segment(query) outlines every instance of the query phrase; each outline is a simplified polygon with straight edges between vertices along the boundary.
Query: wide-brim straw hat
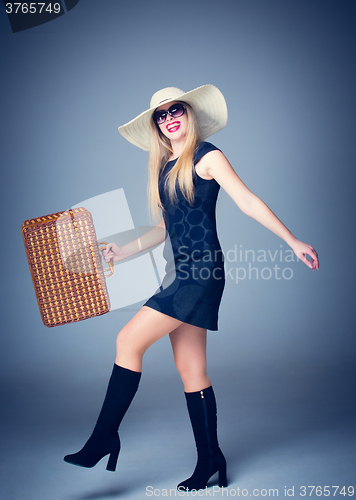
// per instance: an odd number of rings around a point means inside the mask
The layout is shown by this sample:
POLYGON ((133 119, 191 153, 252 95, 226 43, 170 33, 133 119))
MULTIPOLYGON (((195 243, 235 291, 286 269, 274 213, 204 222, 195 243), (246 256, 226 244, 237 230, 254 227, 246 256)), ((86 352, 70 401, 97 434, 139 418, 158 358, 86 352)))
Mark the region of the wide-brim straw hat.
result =
POLYGON ((217 87, 208 84, 197 88, 191 91, 186 92, 174 87, 165 88, 157 92, 151 97, 150 108, 145 111, 132 120, 118 128, 119 131, 123 137, 136 146, 146 151, 150 151, 150 141, 151 119, 152 115, 157 108, 162 105, 174 101, 181 101, 185 102, 191 106, 195 113, 199 127, 200 137, 203 140, 219 131, 227 125, 227 108, 225 99, 222 93, 217 87))

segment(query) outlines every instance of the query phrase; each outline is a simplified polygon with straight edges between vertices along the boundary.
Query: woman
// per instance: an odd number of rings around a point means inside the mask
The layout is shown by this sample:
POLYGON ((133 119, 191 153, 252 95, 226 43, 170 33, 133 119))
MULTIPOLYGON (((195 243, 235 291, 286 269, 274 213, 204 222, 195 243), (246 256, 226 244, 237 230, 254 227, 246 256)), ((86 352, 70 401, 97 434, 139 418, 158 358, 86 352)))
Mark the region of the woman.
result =
POLYGON ((224 127, 227 122, 227 110, 224 97, 215 86, 207 85, 186 93, 176 88, 165 88, 152 96, 150 108, 128 123, 119 128, 120 133, 133 144, 150 152, 148 193, 151 211, 156 218, 161 207, 163 217, 156 227, 138 239, 122 247, 110 242, 103 252, 104 260, 120 261, 131 255, 163 242, 168 234, 163 253, 167 261, 166 274, 161 287, 120 332, 117 339, 117 355, 104 402, 92 435, 80 451, 63 459, 68 463, 92 468, 104 456, 109 455, 107 469, 114 472, 120 448, 118 428, 137 390, 141 375, 143 354, 154 342, 169 334, 173 350, 175 363, 183 382, 186 400, 198 454, 197 464, 191 477, 178 485, 178 489, 184 491, 205 488, 212 475, 219 471, 219 486, 227 486, 225 458, 219 446, 217 435, 216 401, 211 383, 206 371, 206 351, 207 329, 217 330, 218 311, 225 283, 223 257, 216 230, 215 207, 220 185, 229 194, 241 210, 281 237, 293 250, 298 258, 312 269, 319 268, 318 256, 313 247, 297 240, 265 204, 244 185, 220 150, 204 140, 224 127), (173 251, 171 260, 168 251, 173 251))

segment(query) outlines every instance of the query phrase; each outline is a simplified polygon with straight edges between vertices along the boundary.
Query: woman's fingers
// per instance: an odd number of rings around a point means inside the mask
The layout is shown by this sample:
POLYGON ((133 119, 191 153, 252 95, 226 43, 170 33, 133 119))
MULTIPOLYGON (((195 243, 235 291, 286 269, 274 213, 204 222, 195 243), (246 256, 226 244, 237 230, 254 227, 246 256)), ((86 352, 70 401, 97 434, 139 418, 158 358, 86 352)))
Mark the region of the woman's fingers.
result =
POLYGON ((310 247, 310 252, 307 254, 311 257, 311 261, 313 266, 313 271, 315 268, 319 269, 319 262, 318 255, 315 249, 311 246, 310 247))
POLYGON ((319 262, 318 255, 314 248, 310 246, 310 247, 307 252, 306 252, 302 254, 302 258, 301 260, 313 270, 316 269, 314 268, 319 269, 319 262), (307 259, 306 255, 308 255, 309 256, 311 260, 307 259))
POLYGON ((312 255, 312 259, 314 260, 315 266, 313 267, 317 267, 315 268, 319 269, 319 260, 318 255, 315 249, 313 248, 311 249, 312 255))
POLYGON ((114 254, 113 250, 112 249, 112 245, 110 242, 109 245, 108 243, 104 249, 102 249, 102 254, 105 261, 107 263, 113 258, 114 254))
POLYGON ((115 262, 122 259, 122 247, 118 246, 117 244, 113 242, 106 245, 106 248, 102 249, 102 253, 104 260, 108 263, 112 258, 115 262))
POLYGON ((313 270, 318 269, 319 269, 319 260, 318 255, 315 249, 310 245, 299 241, 294 249, 295 253, 300 260, 313 270), (308 258, 306 257, 310 257, 310 261, 308 258))
POLYGON ((307 259, 305 255, 307 254, 303 254, 301 258, 301 259, 309 268, 313 269, 313 263, 307 259))

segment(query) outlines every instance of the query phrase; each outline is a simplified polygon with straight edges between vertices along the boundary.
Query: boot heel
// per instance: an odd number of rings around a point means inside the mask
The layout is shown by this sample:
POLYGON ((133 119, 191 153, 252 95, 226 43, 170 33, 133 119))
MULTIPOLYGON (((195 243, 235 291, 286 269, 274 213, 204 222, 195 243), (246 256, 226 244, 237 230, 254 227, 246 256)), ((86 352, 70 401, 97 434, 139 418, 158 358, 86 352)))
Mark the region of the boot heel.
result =
POLYGON ((111 452, 109 457, 107 465, 106 470, 114 472, 116 469, 117 462, 119 453, 119 447, 118 447, 113 451, 111 452))
POLYGON ((226 488, 228 486, 227 481, 227 475, 226 466, 226 462, 220 467, 219 472, 219 487, 224 487, 226 488))

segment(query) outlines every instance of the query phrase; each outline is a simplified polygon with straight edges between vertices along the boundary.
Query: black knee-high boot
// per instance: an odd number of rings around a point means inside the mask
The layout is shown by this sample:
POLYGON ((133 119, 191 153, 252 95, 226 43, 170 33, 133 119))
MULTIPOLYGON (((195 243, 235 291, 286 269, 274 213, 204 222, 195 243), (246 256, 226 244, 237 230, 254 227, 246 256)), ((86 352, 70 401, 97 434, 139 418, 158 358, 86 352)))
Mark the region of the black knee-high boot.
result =
POLYGON ((63 461, 76 465, 90 468, 94 466, 105 456, 110 454, 106 469, 110 471, 115 471, 120 447, 120 440, 117 432, 122 419, 130 405, 133 398, 138 388, 141 372, 135 372, 115 364, 110 378, 104 402, 94 429, 90 437, 82 449, 77 453, 65 456, 63 461))
POLYGON ((201 391, 190 393, 185 393, 186 400, 197 449, 198 457, 197 463, 193 474, 190 478, 182 482, 177 486, 178 490, 183 491, 197 490, 205 488, 212 475, 219 471, 219 487, 227 487, 226 466, 226 461, 224 456, 219 447, 217 436, 217 413, 215 396, 211 386, 201 391))

